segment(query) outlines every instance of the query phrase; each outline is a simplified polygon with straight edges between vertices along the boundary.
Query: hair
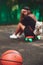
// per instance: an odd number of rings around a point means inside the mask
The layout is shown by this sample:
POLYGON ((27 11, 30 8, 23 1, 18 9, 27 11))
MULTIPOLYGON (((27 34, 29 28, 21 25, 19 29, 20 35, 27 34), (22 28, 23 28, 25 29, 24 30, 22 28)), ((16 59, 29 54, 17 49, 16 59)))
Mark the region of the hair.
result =
POLYGON ((23 9, 28 10, 30 10, 30 7, 26 7, 28 6, 24 7, 23 8, 23 9))
MULTIPOLYGON (((28 6, 21 8, 24 9, 28 11, 30 11, 31 14, 31 12, 30 7, 26 7, 28 6)), ((24 16, 25 15, 21 14, 20 18, 20 22, 24 17, 24 16)), ((29 12, 27 13, 29 14, 29 12)))
POLYGON ((20 16, 20 23, 21 21, 22 19, 23 21, 24 16, 22 13, 20 16))
MULTIPOLYGON (((30 11, 30 13, 32 13, 30 7, 26 6, 22 8, 28 11, 30 11)), ((29 15, 29 12, 28 13, 29 15)))

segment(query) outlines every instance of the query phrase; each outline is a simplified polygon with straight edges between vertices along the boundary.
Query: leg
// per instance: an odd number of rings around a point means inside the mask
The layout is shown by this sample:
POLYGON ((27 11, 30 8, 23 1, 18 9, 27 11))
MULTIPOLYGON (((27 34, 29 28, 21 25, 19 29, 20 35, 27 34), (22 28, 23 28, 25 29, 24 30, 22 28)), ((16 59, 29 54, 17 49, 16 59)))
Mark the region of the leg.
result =
POLYGON ((23 24, 19 23, 15 32, 15 35, 19 34, 17 33, 21 34, 23 31, 25 27, 23 24))
POLYGON ((20 35, 21 35, 24 30, 25 26, 20 23, 19 23, 16 30, 14 34, 10 35, 10 38, 15 38, 16 40, 19 36, 20 35))

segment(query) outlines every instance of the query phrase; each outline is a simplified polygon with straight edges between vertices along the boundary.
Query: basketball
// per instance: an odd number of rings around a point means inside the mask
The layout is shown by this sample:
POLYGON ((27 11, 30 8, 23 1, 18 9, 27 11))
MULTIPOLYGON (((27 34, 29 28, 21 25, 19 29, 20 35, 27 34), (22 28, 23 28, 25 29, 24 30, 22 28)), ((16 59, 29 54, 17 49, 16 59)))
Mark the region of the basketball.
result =
POLYGON ((2 54, 1 57, 1 64, 4 65, 22 65, 23 61, 22 55, 17 51, 15 50, 8 50, 2 54))

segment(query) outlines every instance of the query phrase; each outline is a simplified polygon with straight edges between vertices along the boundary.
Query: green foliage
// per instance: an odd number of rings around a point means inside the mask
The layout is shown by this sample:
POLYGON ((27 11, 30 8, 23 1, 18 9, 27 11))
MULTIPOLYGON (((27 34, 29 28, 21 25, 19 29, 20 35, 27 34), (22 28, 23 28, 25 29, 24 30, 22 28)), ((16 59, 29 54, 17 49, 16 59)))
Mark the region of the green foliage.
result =
POLYGON ((2 0, 0 1, 0 24, 17 24, 19 22, 19 19, 20 19, 20 12, 22 7, 23 8, 24 6, 29 6, 31 8, 31 10, 33 12, 33 14, 35 14, 37 20, 43 21, 43 3, 41 3, 41 0, 40 0, 40 3, 39 0, 37 1, 37 0, 32 0, 32 1, 31 0, 2 0), (39 3, 38 2, 39 2, 39 3))

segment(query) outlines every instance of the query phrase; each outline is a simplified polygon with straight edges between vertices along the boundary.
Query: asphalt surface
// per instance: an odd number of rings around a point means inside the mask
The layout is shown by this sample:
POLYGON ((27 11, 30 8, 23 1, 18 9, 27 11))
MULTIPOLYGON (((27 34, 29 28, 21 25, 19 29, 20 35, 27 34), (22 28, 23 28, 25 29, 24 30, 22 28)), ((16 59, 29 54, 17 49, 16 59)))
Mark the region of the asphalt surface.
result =
MULTIPOLYGON (((13 26, 0 26, 0 58, 1 56, 5 51, 10 50, 16 50, 21 53, 21 54, 23 58, 23 65, 43 65, 43 37, 39 40, 34 41, 30 43, 31 42, 26 42, 25 43, 24 38, 18 39, 17 40, 11 39, 8 37, 16 30, 16 26, 12 25, 13 26)), ((43 33, 40 35, 43 36, 43 33)), ((0 64, 1 65, 1 62, 0 64)))

